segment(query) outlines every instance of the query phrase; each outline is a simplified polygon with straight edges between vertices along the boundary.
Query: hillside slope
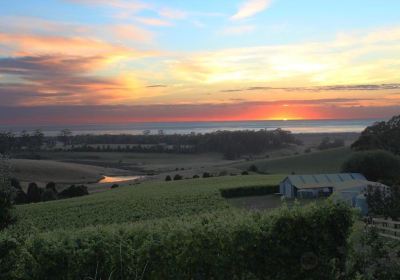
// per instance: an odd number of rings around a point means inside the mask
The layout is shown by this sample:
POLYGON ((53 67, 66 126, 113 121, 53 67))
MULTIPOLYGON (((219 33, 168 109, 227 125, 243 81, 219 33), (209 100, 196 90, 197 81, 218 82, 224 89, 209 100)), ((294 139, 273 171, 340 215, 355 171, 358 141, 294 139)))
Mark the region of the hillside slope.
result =
POLYGON ((256 165, 260 171, 275 174, 289 174, 294 173, 298 174, 305 173, 303 174, 320 173, 335 173, 339 172, 343 163, 352 153, 351 148, 340 148, 323 151, 276 159, 265 159, 232 165, 232 166, 245 170, 252 164, 256 165))
POLYGON ((138 185, 123 187, 105 192, 77 198, 17 206, 16 211, 18 223, 11 230, 19 234, 28 233, 33 230, 46 231, 55 229, 78 228, 94 225, 100 225, 122 223, 176 216, 176 217, 201 213, 224 209, 231 207, 220 195, 219 188, 255 186, 276 184, 284 177, 280 175, 255 175, 253 176, 233 176, 165 182, 156 181, 143 183, 138 185))

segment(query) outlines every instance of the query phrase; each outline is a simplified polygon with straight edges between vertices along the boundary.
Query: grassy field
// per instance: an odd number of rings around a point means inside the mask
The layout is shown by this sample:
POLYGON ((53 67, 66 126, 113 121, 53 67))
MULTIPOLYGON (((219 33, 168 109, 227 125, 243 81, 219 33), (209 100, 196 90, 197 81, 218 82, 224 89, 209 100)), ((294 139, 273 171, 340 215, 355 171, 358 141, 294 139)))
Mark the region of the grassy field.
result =
POLYGON ((281 175, 250 175, 248 176, 227 176, 223 177, 166 182, 146 182, 138 185, 123 187, 110 191, 77 198, 17 206, 16 211, 18 222, 10 231, 20 234, 35 231, 45 231, 57 229, 63 229, 80 228, 92 225, 100 225, 122 223, 161 218, 189 215, 225 209, 232 207, 226 200, 220 197, 219 188, 255 186, 276 184, 285 176, 281 175))
POLYGON ((351 148, 340 148, 324 151, 281 158, 277 159, 268 159, 252 161, 244 163, 238 163, 231 166, 245 170, 252 164, 256 165, 260 171, 275 174, 289 174, 293 172, 297 174, 326 173, 335 173, 340 172, 340 169, 343 163, 352 153, 351 148))
POLYGON ((194 154, 179 154, 157 153, 141 153, 119 152, 41 152, 40 156, 45 159, 67 162, 70 162, 114 168, 120 168, 135 172, 138 174, 155 173, 169 172, 177 169, 182 170, 206 168, 207 166, 224 165, 231 163, 233 162, 231 161, 224 160, 222 155, 214 153, 194 154))
POLYGON ((126 173, 125 171, 110 168, 106 168, 99 166, 93 166, 80 164, 60 162, 48 160, 11 159, 10 165, 11 163, 12 176, 23 182, 29 182, 46 183, 52 181, 58 183, 83 183, 96 182, 102 178, 103 174, 114 175, 122 175, 126 173))

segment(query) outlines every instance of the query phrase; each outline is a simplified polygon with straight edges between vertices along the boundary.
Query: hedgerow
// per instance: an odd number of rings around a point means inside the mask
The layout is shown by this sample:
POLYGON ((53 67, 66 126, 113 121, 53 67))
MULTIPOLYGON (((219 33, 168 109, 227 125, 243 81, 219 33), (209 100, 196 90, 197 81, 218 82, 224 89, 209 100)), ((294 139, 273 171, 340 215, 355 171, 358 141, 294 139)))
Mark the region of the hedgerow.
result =
POLYGON ((253 186, 245 187, 225 188, 220 190, 221 196, 228 198, 240 197, 249 196, 254 196, 267 195, 277 193, 279 192, 279 186, 275 185, 271 185, 263 186, 265 185, 261 186, 253 186))
POLYGON ((200 215, 194 218, 167 219, 126 224, 92 227, 76 230, 61 230, 45 233, 35 233, 24 241, 17 241, 0 235, 0 246, 8 246, 8 254, 1 260, 13 274, 1 271, 11 279, 242 279, 334 279, 341 272, 346 253, 346 242, 352 223, 352 212, 347 206, 328 202, 316 206, 284 208, 272 213, 235 211, 225 211, 200 215), (22 257, 13 258, 17 255, 22 257))

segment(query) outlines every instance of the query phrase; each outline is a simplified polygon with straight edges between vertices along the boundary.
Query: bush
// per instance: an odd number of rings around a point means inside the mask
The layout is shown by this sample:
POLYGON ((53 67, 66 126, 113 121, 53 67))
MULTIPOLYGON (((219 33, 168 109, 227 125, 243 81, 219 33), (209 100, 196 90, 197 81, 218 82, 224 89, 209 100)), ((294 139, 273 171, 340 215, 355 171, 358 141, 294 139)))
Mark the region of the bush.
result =
POLYGON ((53 190, 53 192, 57 194, 56 184, 54 182, 50 182, 48 183, 47 183, 45 188, 48 190, 51 189, 49 190, 53 190))
POLYGON ((257 173, 259 171, 257 166, 253 164, 254 165, 251 165, 248 169, 249 172, 256 172, 257 173))
POLYGON ((328 137, 324 137, 318 147, 319 150, 334 149, 332 148, 344 147, 345 145, 345 143, 343 139, 337 139, 339 138, 333 139, 333 140, 328 137))
POLYGON ((386 122, 378 122, 373 125, 368 127, 364 130, 359 138, 356 142, 352 144, 352 148, 357 151, 370 150, 376 150, 380 149, 389 151, 395 154, 400 155, 400 115, 394 117, 386 122))
POLYGON ((249 175, 249 172, 248 171, 244 171, 240 174, 243 175, 249 175))
POLYGON ((170 175, 167 175, 165 179, 165 181, 172 181, 172 179, 170 175))
POLYGON ((9 176, 9 167, 8 163, 5 158, 0 155, 0 210, 0 231, 2 230, 14 222, 14 218, 11 213, 12 207, 12 194, 13 196, 11 184, 9 176))
POLYGON ((89 194, 86 186, 82 185, 74 186, 76 185, 71 185, 71 186, 65 189, 61 192, 59 193, 59 197, 62 198, 69 198, 82 196, 87 195, 89 194))
POLYGON ((194 174, 193 179, 197 179, 201 177, 199 175, 195 175, 194 174))
POLYGON ((351 245, 347 265, 346 279, 360 279, 364 280, 375 279, 396 280, 400 279, 399 261, 400 253, 400 242, 387 242, 387 239, 381 236, 376 228, 365 226, 363 230, 357 233, 357 236, 352 236, 350 241, 351 245))
POLYGON ((24 204, 29 202, 28 199, 28 197, 26 193, 21 189, 17 189, 15 192, 14 201, 15 204, 24 204))
POLYGON ((119 188, 119 185, 117 184, 113 184, 111 187, 111 189, 119 188))
POLYGON ((183 178, 181 175, 177 174, 176 174, 173 179, 175 181, 184 179, 183 178))
POLYGON ((50 189, 45 189, 42 195, 42 201, 50 201, 55 200, 57 199, 57 195, 53 190, 53 189, 48 188, 50 189))
POLYGON ((220 192, 223 197, 228 198, 240 197, 249 196, 259 196, 272 194, 280 192, 279 191, 279 186, 273 185, 271 186, 257 186, 243 187, 231 188, 221 189, 220 192))
POLYGON ((395 185, 390 188, 386 189, 387 188, 382 188, 375 186, 368 186, 366 193, 366 201, 368 205, 368 211, 370 216, 384 216, 387 220, 388 216, 394 220, 399 220, 400 216, 400 186, 395 185))
POLYGON ((356 153, 345 162, 342 167, 342 172, 351 172, 360 173, 370 180, 375 181, 382 181, 389 182, 396 181, 400 176, 400 161, 398 157, 388 152, 384 151, 368 151, 364 152, 360 152, 356 153))
POLYGON ((19 180, 15 178, 11 178, 10 183, 13 189, 14 195, 14 196, 13 200, 14 204, 24 204, 28 202, 28 200, 27 196, 24 191, 23 191, 21 186, 19 180))
POLYGON ((87 228, 82 230, 60 231, 32 235, 22 248, 29 258, 17 259, 19 268, 29 264, 29 270, 25 271, 26 275, 21 275, 20 279, 60 279, 60 274, 65 279, 109 279, 111 274, 113 279, 138 279, 138 274, 141 279, 274 279, 278 280, 291 279, 335 279, 336 274, 343 271, 342 263, 346 261, 347 238, 352 224, 352 216, 350 208, 341 204, 336 205, 328 203, 315 206, 302 208, 284 209, 273 214, 232 211, 174 220, 164 220, 157 223, 152 222, 87 228))
POLYGON ((208 172, 204 172, 202 176, 204 178, 209 178, 213 176, 208 172))
POLYGON ((11 178, 10 181, 10 185, 17 190, 22 190, 22 188, 18 179, 14 178, 11 178))
POLYGON ((32 202, 37 203, 35 202, 40 202, 42 198, 43 189, 39 188, 37 184, 33 182, 28 185, 27 196, 28 202, 32 202))

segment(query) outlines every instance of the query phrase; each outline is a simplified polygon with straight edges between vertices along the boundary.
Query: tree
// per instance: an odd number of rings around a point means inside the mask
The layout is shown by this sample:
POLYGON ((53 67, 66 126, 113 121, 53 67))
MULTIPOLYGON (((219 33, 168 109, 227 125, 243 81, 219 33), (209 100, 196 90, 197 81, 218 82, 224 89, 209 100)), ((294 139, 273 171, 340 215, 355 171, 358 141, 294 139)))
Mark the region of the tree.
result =
POLYGON ((47 182, 45 189, 48 190, 48 189, 53 190, 53 192, 57 194, 56 184, 53 182, 49 182, 48 184, 47 182))
POLYGON ((42 194, 42 201, 50 201, 55 200, 57 199, 57 195, 55 191, 52 189, 45 189, 43 193, 42 194))
POLYGON ((2 155, 0 155, 0 230, 2 230, 14 222, 15 220, 11 213, 12 205, 12 194, 13 196, 12 189, 10 179, 10 169, 9 164, 6 158, 2 155))
POLYGON ((345 146, 345 143, 343 139, 336 138, 332 140, 332 139, 328 137, 324 137, 318 147, 319 150, 323 150, 335 148, 341 147, 345 146))
POLYGON ((176 174, 173 179, 175 181, 184 179, 183 178, 180 174, 176 174))
POLYGON ((22 148, 28 148, 30 147, 30 143, 31 137, 29 133, 25 130, 22 130, 20 134, 18 140, 19 138, 19 147, 22 148))
POLYGON ((368 206, 369 214, 375 216, 382 216, 386 218, 390 217, 394 220, 398 220, 400 217, 400 185, 395 185, 387 189, 377 186, 368 186, 366 193, 366 199, 368 206))
POLYGON ((28 202, 27 195, 26 195, 21 186, 19 180, 18 180, 15 178, 11 178, 10 183, 14 193, 14 199, 13 199, 15 204, 23 204, 28 202))
POLYGON ((400 115, 398 115, 386 122, 378 122, 373 125, 366 128, 362 133, 358 140, 352 144, 352 148, 357 151, 370 150, 375 150, 380 149, 389 151, 395 154, 400 155, 400 115))
POLYGON ((71 140, 72 132, 72 131, 68 129, 64 129, 62 130, 61 130, 59 135, 58 138, 63 144, 65 146, 66 146, 71 143, 70 138, 71 140))
POLYGON ((44 142, 44 136, 43 132, 39 129, 36 129, 30 137, 30 143, 29 141, 30 146, 30 150, 40 150, 44 142))
POLYGON ((258 167, 256 165, 252 164, 248 169, 248 171, 257 173, 258 171, 258 167))
POLYGON ((71 186, 65 189, 61 192, 59 193, 59 197, 64 198, 69 198, 82 196, 87 195, 89 194, 86 186, 82 185, 74 186, 76 185, 71 185, 71 186))
POLYGON ((172 181, 172 179, 170 175, 167 175, 165 179, 165 181, 172 181))
POLYGON ((342 169, 343 172, 361 173, 368 179, 374 181, 382 181, 390 184, 394 182, 400 178, 400 158, 388 152, 384 151, 366 151, 356 153, 352 156, 343 164, 342 169))
POLYGON ((40 189, 36 183, 33 182, 28 185, 27 196, 29 202, 35 202, 33 203, 40 202, 42 198, 43 189, 42 191, 41 187, 40 189))
POLYGON ((12 132, 8 131, 10 132, 0 132, 0 153, 5 154, 7 154, 11 152, 15 146, 16 142, 15 140, 15 136, 12 132))

